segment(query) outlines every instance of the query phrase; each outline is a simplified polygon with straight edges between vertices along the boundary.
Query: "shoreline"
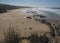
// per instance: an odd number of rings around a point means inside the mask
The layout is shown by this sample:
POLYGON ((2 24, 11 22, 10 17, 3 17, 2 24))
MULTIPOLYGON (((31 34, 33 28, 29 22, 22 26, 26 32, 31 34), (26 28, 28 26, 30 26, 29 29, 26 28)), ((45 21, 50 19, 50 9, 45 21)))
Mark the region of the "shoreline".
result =
MULTIPOLYGON (((12 25, 12 27, 17 28, 18 27, 18 30, 20 30, 20 28, 23 34, 24 34, 23 31, 25 30, 25 28, 30 28, 31 27, 33 28, 34 31, 39 31, 40 30, 40 31, 48 31, 49 29, 48 29, 49 27, 46 25, 45 24, 41 24, 41 23, 37 22, 33 19, 30 20, 30 19, 24 18, 24 17, 27 17, 28 15, 25 15, 26 14, 20 13, 20 9, 17 10, 12 10, 12 11, 5 13, 0 14, 0 28, 1 28, 1 31, 0 34, 3 34, 3 30, 5 30, 6 31, 9 28, 9 25, 12 25), (44 29, 44 27, 46 27, 47 30, 44 29), (41 30, 40 28, 42 28, 41 30), (43 26, 45 26, 43 27, 43 26), (39 28, 38 27, 39 27, 39 28), (38 28, 38 29, 37 29, 38 28)), ((28 33, 31 34, 29 33, 29 29, 27 29, 28 32, 26 34, 28 33)), ((2 35, 0 37, 2 37, 2 35)), ((22 36, 23 36, 23 35, 22 36)))
POLYGON ((37 33, 39 35, 44 34, 48 34, 46 35, 50 36, 48 35, 50 31, 50 28, 47 24, 46 26, 46 22, 48 24, 49 21, 46 21, 46 17, 43 15, 38 16, 40 15, 28 15, 24 13, 23 13, 20 11, 25 9, 18 9, 16 10, 10 10, 10 12, 0 14, 0 30, 1 28, 0 33, 0 40, 3 40, 4 38, 4 33, 3 35, 4 31, 6 32, 9 28, 10 24, 12 29, 13 26, 16 32, 17 31, 20 36, 21 34, 21 37, 27 37, 34 33, 37 33))

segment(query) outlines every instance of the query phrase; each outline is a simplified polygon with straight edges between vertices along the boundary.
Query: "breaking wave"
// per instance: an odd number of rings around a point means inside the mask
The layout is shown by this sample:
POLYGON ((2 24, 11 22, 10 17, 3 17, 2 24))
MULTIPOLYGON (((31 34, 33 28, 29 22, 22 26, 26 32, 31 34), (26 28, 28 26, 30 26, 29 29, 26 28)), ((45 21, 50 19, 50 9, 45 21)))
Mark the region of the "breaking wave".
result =
POLYGON ((41 14, 53 19, 60 20, 60 9, 56 9, 46 8, 30 8, 26 9, 22 12, 27 14, 34 15, 41 14))

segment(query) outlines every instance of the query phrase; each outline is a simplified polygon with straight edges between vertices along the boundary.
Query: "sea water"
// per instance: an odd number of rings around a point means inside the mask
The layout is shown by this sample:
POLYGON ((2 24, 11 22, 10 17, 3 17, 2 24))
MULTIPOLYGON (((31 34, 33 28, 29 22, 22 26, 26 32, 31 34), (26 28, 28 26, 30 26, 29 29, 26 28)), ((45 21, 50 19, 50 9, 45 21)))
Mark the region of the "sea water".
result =
POLYGON ((59 20, 60 22, 60 9, 47 8, 28 8, 30 9, 25 9, 23 12, 27 14, 35 15, 39 14, 47 16, 47 17, 55 20, 59 20))

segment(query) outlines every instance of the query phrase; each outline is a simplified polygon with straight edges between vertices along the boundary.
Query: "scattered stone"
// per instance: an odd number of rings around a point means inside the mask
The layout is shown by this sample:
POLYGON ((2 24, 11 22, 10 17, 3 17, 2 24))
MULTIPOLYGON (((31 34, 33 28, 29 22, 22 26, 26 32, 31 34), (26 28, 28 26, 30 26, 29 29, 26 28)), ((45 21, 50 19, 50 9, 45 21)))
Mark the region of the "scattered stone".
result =
POLYGON ((25 28, 26 30, 28 29, 26 28, 25 28))
POLYGON ((43 43, 48 43, 49 41, 48 37, 44 34, 45 35, 41 35, 39 39, 40 42, 43 43))
POLYGON ((42 21, 39 19, 35 18, 36 21, 42 21))
POLYGON ((41 15, 33 15, 33 17, 37 17, 41 15))
POLYGON ((7 11, 7 10, 3 8, 0 8, 0 13, 8 12, 7 11))
POLYGON ((46 18, 46 16, 42 15, 40 15, 40 18, 46 18))
POLYGON ((57 43, 57 40, 54 38, 53 37, 50 41, 50 43, 57 43))
POLYGON ((32 30, 31 26, 29 29, 32 30))
POLYGON ((27 16, 28 19, 33 19, 31 17, 27 16))

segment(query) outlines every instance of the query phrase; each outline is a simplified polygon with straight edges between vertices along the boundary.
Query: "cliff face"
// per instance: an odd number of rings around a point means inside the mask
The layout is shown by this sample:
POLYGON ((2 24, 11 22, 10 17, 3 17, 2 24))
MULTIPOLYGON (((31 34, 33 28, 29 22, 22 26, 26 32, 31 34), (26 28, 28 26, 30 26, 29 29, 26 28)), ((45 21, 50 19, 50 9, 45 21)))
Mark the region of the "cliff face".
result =
POLYGON ((3 8, 7 10, 16 9, 21 8, 18 6, 9 5, 5 4, 0 4, 0 8, 3 8))
POLYGON ((3 8, 7 10, 17 9, 22 8, 31 8, 27 6, 17 6, 5 4, 0 4, 0 9, 3 8))

